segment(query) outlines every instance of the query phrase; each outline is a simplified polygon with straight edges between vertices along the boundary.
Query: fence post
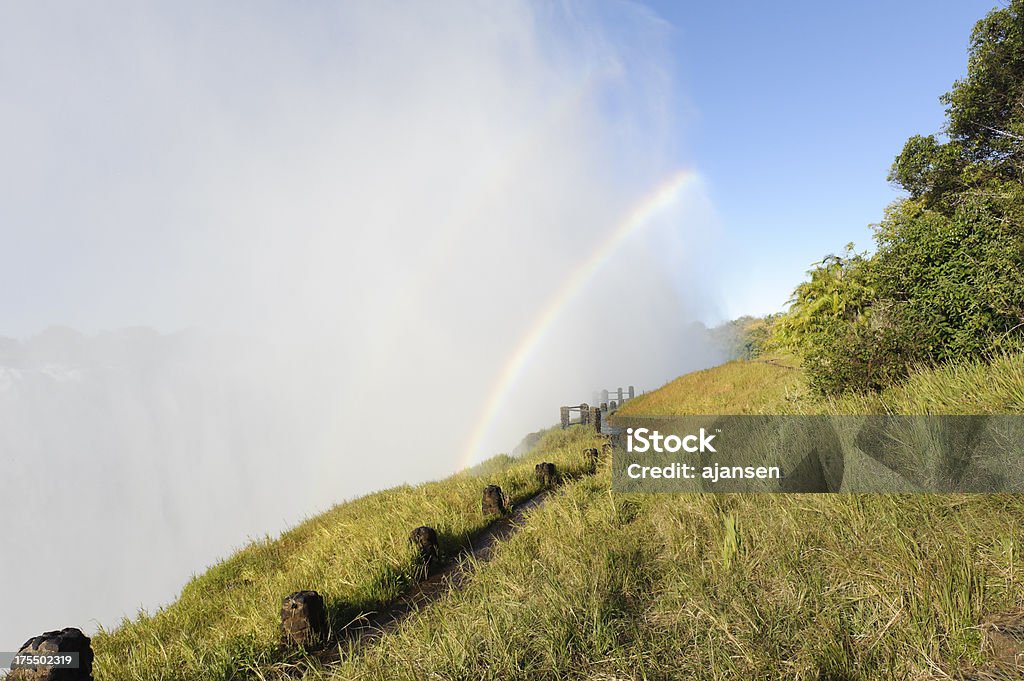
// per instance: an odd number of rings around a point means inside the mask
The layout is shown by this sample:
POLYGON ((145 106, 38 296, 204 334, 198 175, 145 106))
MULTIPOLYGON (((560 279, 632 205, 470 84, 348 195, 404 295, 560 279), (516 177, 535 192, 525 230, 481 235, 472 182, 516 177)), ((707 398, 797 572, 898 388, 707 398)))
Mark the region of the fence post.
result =
POLYGON ((632 400, 635 396, 635 389, 632 385, 628 387, 628 399, 632 400))
POLYGON ((482 501, 482 513, 484 517, 495 515, 504 515, 508 513, 508 509, 505 500, 504 493, 500 487, 492 484, 487 486, 484 490, 482 501))
POLYGON ((609 392, 606 388, 601 391, 601 402, 607 403, 609 400, 609 392))
POLYGON ((620 386, 617 390, 618 404, 621 405, 623 401, 623 390, 620 386))
POLYGON ((602 418, 601 409, 596 406, 591 408, 591 419, 593 423, 594 427, 596 433, 601 433, 602 429, 602 418))
POLYGON ((439 544, 437 532, 434 528, 427 526, 421 526, 414 529, 410 534, 409 541, 417 551, 418 557, 417 578, 427 579, 439 561, 439 544))
POLYGON ((563 405, 560 409, 561 426, 563 430, 569 427, 569 407, 563 405))
POLYGON ((558 479, 557 470, 555 464, 548 462, 543 462, 535 465, 535 476, 539 485, 545 488, 550 487, 556 483, 558 479))
POLYGON ((310 590, 301 590, 293 593, 284 598, 282 603, 280 632, 282 644, 291 646, 306 647, 320 642, 326 637, 327 625, 326 611, 323 598, 318 592, 310 590))
POLYGON ((581 414, 581 425, 588 425, 590 421, 590 413, 589 406, 585 403, 580 403, 579 407, 581 414))

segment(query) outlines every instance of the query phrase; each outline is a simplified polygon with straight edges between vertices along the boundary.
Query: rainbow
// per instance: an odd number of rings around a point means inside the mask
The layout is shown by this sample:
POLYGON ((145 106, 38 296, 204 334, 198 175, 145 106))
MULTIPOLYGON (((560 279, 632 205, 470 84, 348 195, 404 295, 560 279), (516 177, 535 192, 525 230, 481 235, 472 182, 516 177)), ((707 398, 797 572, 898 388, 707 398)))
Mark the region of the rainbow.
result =
POLYGON ((460 461, 459 469, 466 468, 475 461, 484 439, 489 433, 496 415, 531 357, 568 304, 575 299, 601 268, 631 236, 647 225, 651 218, 675 203, 685 188, 699 182, 699 175, 693 170, 682 170, 673 174, 637 203, 616 227, 568 276, 547 302, 507 359, 491 390, 472 431, 460 461))

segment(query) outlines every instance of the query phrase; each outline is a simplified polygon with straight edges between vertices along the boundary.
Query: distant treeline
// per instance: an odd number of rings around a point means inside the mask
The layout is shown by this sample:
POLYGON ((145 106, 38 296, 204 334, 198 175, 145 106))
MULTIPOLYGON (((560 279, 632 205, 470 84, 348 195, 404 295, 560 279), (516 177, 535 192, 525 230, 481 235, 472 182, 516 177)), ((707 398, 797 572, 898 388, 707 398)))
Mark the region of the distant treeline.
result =
POLYGON ((773 325, 780 315, 773 315, 766 317, 742 316, 737 319, 729 321, 708 330, 709 334, 718 347, 723 348, 727 355, 728 359, 753 359, 760 355, 768 348, 773 325))
POLYGON ((802 359, 811 387, 821 394, 880 390, 901 380, 916 367, 987 358, 1022 349, 1024 336, 1024 0, 1013 0, 1007 7, 993 11, 977 23, 971 36, 967 75, 940 98, 946 106, 946 122, 940 134, 911 137, 894 161, 888 179, 908 193, 888 207, 880 224, 874 226, 875 252, 855 252, 851 243, 842 255, 829 255, 812 267, 808 279, 796 288, 787 313, 762 320, 743 319, 733 322, 736 356, 753 356, 763 347, 789 348, 802 359))

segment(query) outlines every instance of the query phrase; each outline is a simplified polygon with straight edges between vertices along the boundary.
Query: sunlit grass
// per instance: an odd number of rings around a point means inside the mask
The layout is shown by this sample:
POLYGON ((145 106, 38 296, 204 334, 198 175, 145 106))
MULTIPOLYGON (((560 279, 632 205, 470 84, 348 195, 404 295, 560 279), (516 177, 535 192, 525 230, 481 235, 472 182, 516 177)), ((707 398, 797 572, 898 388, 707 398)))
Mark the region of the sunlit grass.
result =
MULTIPOLYGON (((527 524, 474 573, 465 586, 410 617, 396 632, 326 668, 304 664, 306 678, 357 679, 855 679, 928 678, 983 661, 978 625, 983 615, 1024 606, 1019 562, 1024 503, 1011 495, 611 495, 606 467, 596 476, 573 479, 529 515, 527 524)), ((280 599, 292 590, 312 587, 326 596, 336 629, 357 613, 390 601, 408 585, 414 566, 407 533, 420 523, 436 526, 450 555, 484 524, 479 508, 482 486, 495 481, 520 500, 536 491, 532 464, 546 458, 570 473, 587 469, 581 451, 599 441, 581 428, 551 432, 523 459, 501 456, 444 481, 386 491, 343 504, 275 539, 255 543, 190 583, 174 606, 96 637, 96 679, 195 679, 276 678, 300 672, 276 645, 280 599)), ((917 413, 1024 413, 1024 356, 919 371, 905 383, 880 394, 820 402, 807 389, 793 358, 731 363, 683 377, 624 406, 624 414, 917 413)))
POLYGON ((835 413, 952 414, 1024 414, 1024 353, 1013 353, 997 357, 989 362, 975 361, 954 363, 915 372, 904 382, 879 394, 845 396, 827 405, 828 409, 835 413))
POLYGON ((306 678, 355 679, 873 679, 931 678, 932 671, 982 662, 978 624, 983 614, 1022 605, 1019 556, 1024 505, 1010 496, 890 495, 610 495, 607 469, 597 477, 576 482, 531 515, 528 527, 510 539, 464 589, 418 613, 394 635, 333 669, 312 671, 306 678))
MULTIPOLYGON (((574 483, 532 515, 527 529, 512 538, 463 590, 421 612, 394 635, 333 669, 311 672, 309 678, 354 679, 797 679, 822 680, 946 678, 962 667, 984 664, 979 626, 983 616, 1024 606, 1019 562, 1024 502, 1014 495, 611 495, 607 469, 597 477, 574 483)), ((917 373, 904 384, 875 396, 855 396, 832 402, 817 401, 806 389, 793 361, 735 362, 683 377, 626 405, 622 414, 841 413, 1020 413, 1024 406, 1024 361, 1009 355, 991 363, 943 367, 917 373)))
POLYGON ((375 610, 398 596, 410 582, 415 570, 414 554, 407 541, 411 529, 427 523, 438 530, 444 554, 453 555, 487 524, 480 511, 481 491, 486 484, 497 483, 516 502, 538 492, 532 466, 541 459, 551 461, 568 474, 580 474, 590 466, 581 453, 584 448, 598 445, 597 437, 579 427, 565 431, 552 431, 533 452, 521 459, 503 457, 442 481, 395 488, 339 505, 276 538, 255 542, 186 584, 178 601, 154 614, 144 614, 94 638, 96 679, 219 679, 258 676, 257 670, 287 660, 287 654, 277 646, 280 607, 283 596, 300 589, 314 589, 324 595, 335 631, 360 613, 375 610))
POLYGON ((1014 353, 997 357, 987 362, 979 361, 956 363, 915 371, 905 381, 880 393, 852 394, 830 399, 821 399, 810 392, 796 358, 783 356, 754 360, 739 360, 679 377, 658 390, 641 395, 625 404, 617 413, 623 416, 723 415, 745 414, 1024 414, 1024 353, 1014 353))
POLYGON ((786 356, 779 356, 769 359, 737 360, 712 368, 683 375, 655 391, 643 394, 627 402, 617 413, 623 416, 650 415, 681 415, 774 414, 792 410, 793 401, 809 398, 803 374, 798 368, 798 359, 786 356))

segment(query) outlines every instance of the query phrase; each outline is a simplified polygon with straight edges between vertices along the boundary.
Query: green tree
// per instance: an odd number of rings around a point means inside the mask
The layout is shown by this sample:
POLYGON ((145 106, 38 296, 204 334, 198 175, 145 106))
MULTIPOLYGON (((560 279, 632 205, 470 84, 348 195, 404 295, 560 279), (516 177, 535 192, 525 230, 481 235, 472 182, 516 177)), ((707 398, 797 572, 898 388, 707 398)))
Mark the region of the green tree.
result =
POLYGON ((1024 338, 1024 0, 1012 0, 1007 7, 995 10, 977 23, 971 36, 967 75, 942 97, 948 111, 943 140, 933 135, 911 137, 895 160, 888 178, 906 190, 909 196, 891 205, 875 231, 876 250, 870 257, 847 250, 846 256, 829 256, 809 272, 810 278, 796 288, 788 313, 775 324, 775 338, 800 350, 813 387, 824 393, 882 388, 905 375, 914 365, 986 357, 999 350, 1021 345, 1024 338))
POLYGON ((878 390, 903 377, 917 355, 918 343, 908 328, 898 322, 890 305, 878 298, 873 279, 872 258, 853 252, 853 245, 849 243, 843 256, 829 255, 809 271, 810 279, 797 286, 788 313, 775 324, 773 339, 776 343, 794 348, 802 354, 811 387, 821 393, 829 394, 853 390, 878 390))
POLYGON ((884 301, 919 345, 914 355, 923 361, 936 362, 981 356, 998 349, 1008 332, 1024 321, 1024 237, 1017 223, 1007 220, 983 197, 962 193, 952 216, 926 208, 920 202, 905 201, 892 206, 875 233, 877 251, 870 264, 870 277, 876 297, 875 306, 884 301))
POLYGON ((848 244, 843 256, 829 254, 808 271, 809 279, 796 288, 789 302, 789 311, 774 325, 773 338, 776 344, 800 350, 815 342, 817 336, 835 327, 861 318, 873 296, 866 280, 865 273, 866 255, 853 253, 853 244, 848 244))
POLYGON ((961 145, 955 142, 940 143, 933 134, 926 137, 917 135, 910 138, 893 164, 888 177, 889 181, 897 184, 907 191, 911 199, 920 200, 930 207, 945 206, 944 199, 965 188, 964 173, 967 167, 961 145))
POLYGON ((944 130, 949 141, 941 142, 934 136, 915 136, 909 139, 893 165, 888 179, 906 190, 912 199, 921 199, 926 207, 939 209, 951 214, 955 208, 959 193, 972 190, 998 194, 1007 191, 1000 183, 1011 182, 1019 184, 1024 177, 1024 0, 1013 0, 1008 7, 992 12, 976 24, 971 36, 967 76, 955 82, 951 90, 940 98, 946 106, 947 121, 944 130))
POLYGON ((973 162, 985 164, 1003 178, 1020 180, 1022 143, 1024 139, 1024 0, 1012 0, 1006 8, 992 12, 976 24, 971 36, 967 77, 955 82, 951 91, 941 98, 947 106, 948 121, 946 129, 951 139, 961 144, 965 156, 973 162))

